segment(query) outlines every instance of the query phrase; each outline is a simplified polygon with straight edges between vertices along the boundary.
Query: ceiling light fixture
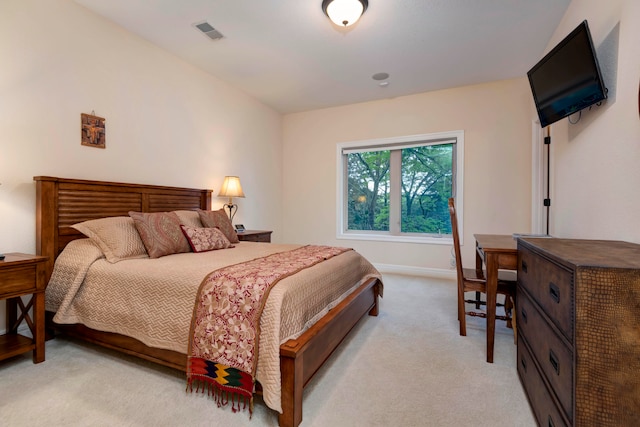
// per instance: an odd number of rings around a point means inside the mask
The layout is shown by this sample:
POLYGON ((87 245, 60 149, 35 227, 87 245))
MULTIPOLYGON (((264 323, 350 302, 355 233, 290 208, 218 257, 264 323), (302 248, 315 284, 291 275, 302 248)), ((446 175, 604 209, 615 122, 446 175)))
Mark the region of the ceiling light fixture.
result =
POLYGON ((336 25, 345 27, 350 26, 357 22, 361 16, 366 10, 368 6, 368 0, 323 0, 322 5, 322 10, 336 25))

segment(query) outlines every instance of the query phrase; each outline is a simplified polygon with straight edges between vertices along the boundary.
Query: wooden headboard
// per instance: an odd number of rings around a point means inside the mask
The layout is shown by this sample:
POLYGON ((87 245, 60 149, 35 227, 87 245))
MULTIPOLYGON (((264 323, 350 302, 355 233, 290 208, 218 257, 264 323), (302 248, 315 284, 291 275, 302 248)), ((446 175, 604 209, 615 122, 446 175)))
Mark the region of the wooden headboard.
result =
POLYGON ((53 269, 53 263, 58 255, 71 240, 85 237, 80 233, 70 226, 86 220, 117 216, 128 216, 128 211, 147 212, 158 212, 180 210, 211 209, 211 198, 212 190, 183 188, 151 185, 82 180, 51 177, 38 176, 33 178, 36 182, 36 246, 37 254, 49 257, 47 265, 47 282, 53 269))

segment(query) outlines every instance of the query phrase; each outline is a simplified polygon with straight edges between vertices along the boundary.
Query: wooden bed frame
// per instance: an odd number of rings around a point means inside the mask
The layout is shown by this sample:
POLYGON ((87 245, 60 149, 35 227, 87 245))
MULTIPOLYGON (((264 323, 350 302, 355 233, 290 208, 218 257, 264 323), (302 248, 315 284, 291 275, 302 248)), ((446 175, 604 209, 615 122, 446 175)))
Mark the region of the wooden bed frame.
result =
MULTIPOLYGON (((179 210, 211 209, 211 190, 204 190, 150 185, 80 180, 39 176, 33 178, 36 182, 36 240, 37 254, 49 257, 46 268, 48 282, 57 256, 71 240, 85 237, 70 226, 76 223, 92 219, 115 216, 127 216, 129 211, 156 212, 179 210)), ((298 426, 302 420, 302 402, 303 388, 362 317, 366 314, 377 316, 380 282, 371 278, 297 339, 288 341, 280 346, 280 360, 282 380, 282 405, 283 413, 279 415, 279 423, 281 427, 298 426)), ((135 339, 121 335, 93 330, 83 325, 59 325, 52 322, 53 313, 46 313, 47 328, 63 332, 81 339, 167 366, 186 371, 186 355, 173 351, 151 348, 135 339)))

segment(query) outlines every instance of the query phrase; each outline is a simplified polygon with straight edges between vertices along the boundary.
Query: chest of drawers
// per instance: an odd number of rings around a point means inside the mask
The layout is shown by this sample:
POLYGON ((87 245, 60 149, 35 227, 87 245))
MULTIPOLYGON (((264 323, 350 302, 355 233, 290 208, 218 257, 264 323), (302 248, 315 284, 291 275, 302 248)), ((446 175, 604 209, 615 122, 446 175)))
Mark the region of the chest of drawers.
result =
POLYGON ((518 348, 518 374, 540 426, 640 426, 640 245, 624 242, 549 238, 541 239, 523 238, 518 240, 518 285, 517 290, 518 348))

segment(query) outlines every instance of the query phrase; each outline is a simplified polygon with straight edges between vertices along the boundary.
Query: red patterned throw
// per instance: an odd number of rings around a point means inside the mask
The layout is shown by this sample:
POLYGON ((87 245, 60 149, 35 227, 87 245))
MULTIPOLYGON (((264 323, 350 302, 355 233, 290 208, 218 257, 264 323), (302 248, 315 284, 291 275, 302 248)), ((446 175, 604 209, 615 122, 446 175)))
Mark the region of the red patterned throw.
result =
POLYGON ((212 272, 204 279, 199 289, 191 325, 187 369, 187 390, 206 391, 213 396, 219 406, 225 406, 231 399, 233 412, 246 408, 248 401, 251 414, 260 330, 259 325, 260 317, 270 290, 278 281, 304 269, 351 249, 335 247, 309 245, 230 266, 212 272))

